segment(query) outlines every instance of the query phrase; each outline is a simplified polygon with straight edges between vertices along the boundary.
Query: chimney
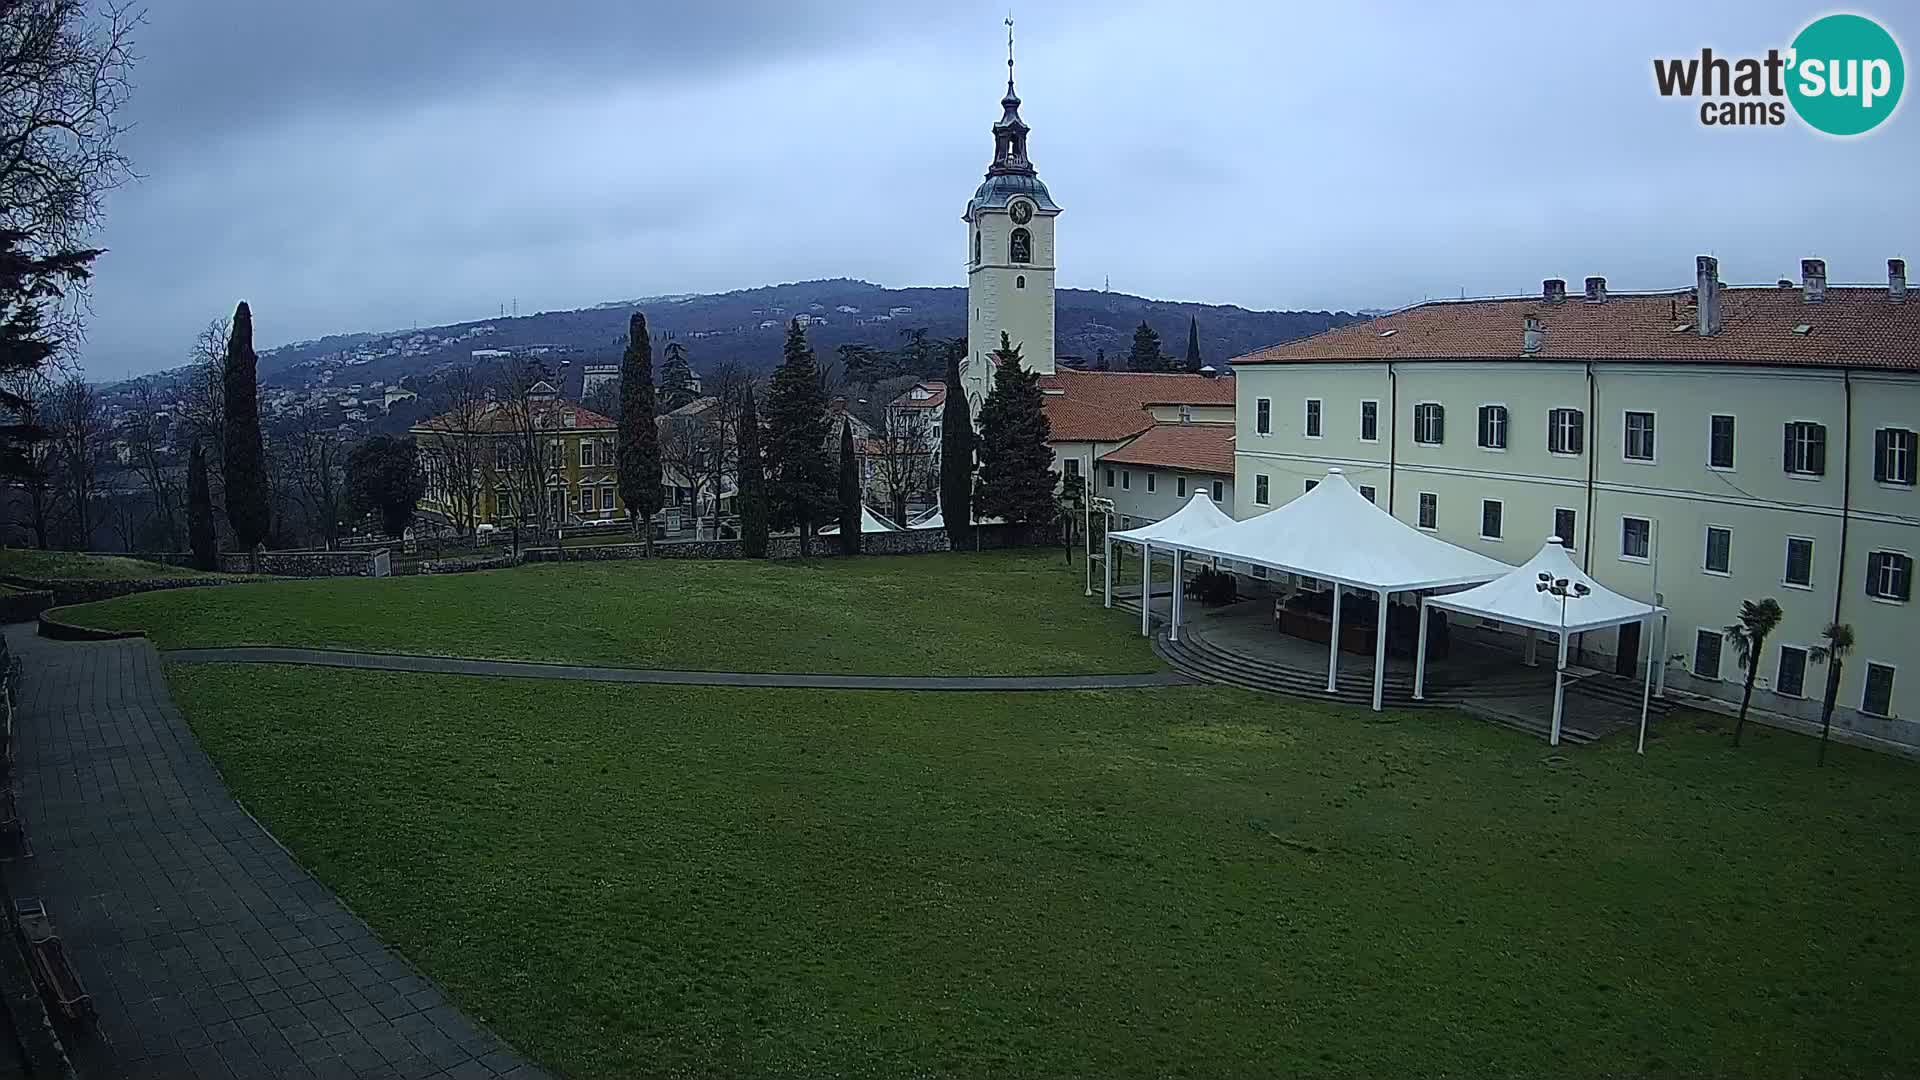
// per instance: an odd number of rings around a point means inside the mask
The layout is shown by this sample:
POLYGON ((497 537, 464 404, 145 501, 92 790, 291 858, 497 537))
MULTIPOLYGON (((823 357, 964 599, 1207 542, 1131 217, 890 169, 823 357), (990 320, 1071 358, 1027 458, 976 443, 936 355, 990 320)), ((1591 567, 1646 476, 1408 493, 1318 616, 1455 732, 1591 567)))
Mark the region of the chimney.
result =
POLYGON ((1803 300, 1808 303, 1817 303, 1823 301, 1826 287, 1826 269, 1824 260, 1816 259, 1802 259, 1801 264, 1803 300))
POLYGON ((1906 265, 1903 259, 1894 258, 1888 260, 1889 298, 1896 303, 1904 302, 1907 294, 1906 265))
POLYGON ((1601 276, 1590 276, 1585 279, 1585 300, 1590 303, 1605 303, 1607 298, 1606 289, 1606 279, 1601 276))
POLYGON ((1565 302, 1565 283, 1564 279, 1553 278, 1543 280, 1543 299, 1546 303, 1555 304, 1565 302))
POLYGON ((1719 332, 1721 324, 1721 297, 1719 288, 1717 259, 1708 255, 1699 255, 1696 260, 1696 331, 1701 336, 1709 336, 1719 332))
POLYGON ((1542 346, 1543 336, 1542 323, 1538 316, 1531 314, 1525 315, 1523 335, 1523 353, 1529 355, 1536 354, 1542 346))

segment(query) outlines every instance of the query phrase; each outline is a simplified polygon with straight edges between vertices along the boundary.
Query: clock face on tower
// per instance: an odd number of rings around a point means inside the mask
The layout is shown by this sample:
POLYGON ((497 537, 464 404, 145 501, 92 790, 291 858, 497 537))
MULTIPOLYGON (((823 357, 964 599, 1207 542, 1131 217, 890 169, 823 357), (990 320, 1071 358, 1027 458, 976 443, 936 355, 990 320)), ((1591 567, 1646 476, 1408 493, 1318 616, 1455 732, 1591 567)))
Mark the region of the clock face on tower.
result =
POLYGON ((1023 225, 1029 222, 1034 214, 1032 204, 1023 200, 1015 200, 1010 207, 1010 213, 1013 223, 1023 225))

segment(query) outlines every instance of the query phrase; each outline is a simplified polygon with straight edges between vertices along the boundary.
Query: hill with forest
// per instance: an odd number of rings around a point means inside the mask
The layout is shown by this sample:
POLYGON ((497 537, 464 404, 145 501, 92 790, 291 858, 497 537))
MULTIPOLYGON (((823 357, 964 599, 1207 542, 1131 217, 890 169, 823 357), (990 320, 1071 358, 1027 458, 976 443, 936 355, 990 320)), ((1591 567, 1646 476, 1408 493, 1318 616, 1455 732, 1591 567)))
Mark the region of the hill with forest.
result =
MULTIPOLYGON (((644 297, 583 308, 385 333, 337 335, 262 352, 260 374, 263 385, 310 386, 321 371, 352 368, 325 381, 398 382, 454 363, 510 355, 535 356, 576 384, 581 365, 618 362, 631 311, 644 312, 656 340, 680 340, 697 372, 733 362, 758 372, 778 364, 786 325, 794 317, 806 316, 809 340, 822 359, 832 359, 843 344, 893 349, 914 329, 936 339, 964 336, 966 293, 961 287, 891 289, 854 279, 827 279, 713 294, 644 297)), ((1257 348, 1341 325, 1358 317, 1342 311, 1252 311, 1234 306, 1162 301, 1107 291, 1059 290, 1056 303, 1056 354, 1092 365, 1103 354, 1113 367, 1123 366, 1136 327, 1144 320, 1160 334, 1166 354, 1185 355, 1190 318, 1197 327, 1204 360, 1216 365, 1257 348)))

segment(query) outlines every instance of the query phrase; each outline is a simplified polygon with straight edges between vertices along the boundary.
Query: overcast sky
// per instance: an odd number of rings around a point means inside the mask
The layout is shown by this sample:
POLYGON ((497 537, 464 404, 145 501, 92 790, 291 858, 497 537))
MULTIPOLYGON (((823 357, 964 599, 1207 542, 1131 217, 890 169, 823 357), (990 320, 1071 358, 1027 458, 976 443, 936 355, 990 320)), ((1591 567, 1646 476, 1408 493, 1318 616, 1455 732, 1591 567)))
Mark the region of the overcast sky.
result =
MULTIPOLYGON (((522 314, 660 293, 714 291, 835 275, 895 286, 964 284, 966 237, 958 216, 987 164, 1005 73, 1005 6, 898 1, 655 4, 618 0, 331 0, 327 3, 155 0, 142 34, 130 151, 143 178, 110 198, 85 361, 96 379, 180 364, 197 328, 248 298, 262 347, 343 331, 388 329, 489 317, 516 298, 522 314)), ((1655 95, 1651 59, 1699 53, 1764 54, 1828 6, 1808 3, 1370 4, 1050 2, 1017 8, 1018 78, 1035 163, 1059 204, 1059 284, 1275 309, 1391 307, 1432 296, 1528 292, 1544 277, 1604 274, 1616 290, 1689 283, 1695 253, 1716 253, 1730 282, 1795 276, 1801 256, 1823 256, 1835 281, 1883 280, 1889 255, 1918 259, 1920 121, 1911 102, 1872 135, 1844 141, 1786 128, 1704 129, 1695 105, 1655 95)), ((1920 10, 1884 2, 1857 8, 1888 26, 1915 62, 1920 10)))

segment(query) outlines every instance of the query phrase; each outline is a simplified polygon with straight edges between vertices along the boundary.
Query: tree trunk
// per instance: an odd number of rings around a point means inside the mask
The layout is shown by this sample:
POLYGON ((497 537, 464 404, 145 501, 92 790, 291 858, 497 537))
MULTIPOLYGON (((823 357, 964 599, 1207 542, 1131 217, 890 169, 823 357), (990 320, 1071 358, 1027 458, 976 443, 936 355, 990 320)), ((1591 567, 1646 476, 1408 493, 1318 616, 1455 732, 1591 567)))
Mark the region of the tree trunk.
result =
POLYGON ((1829 674, 1823 702, 1821 736, 1816 764, 1823 766, 1827 748, 1831 726, 1831 720, 1836 702, 1841 674, 1841 662, 1836 658, 1829 661, 1829 674))
POLYGON ((1757 658, 1749 667, 1737 721, 1735 734, 1733 742, 1734 747, 1740 747, 1742 736, 1757 675, 1757 658))

